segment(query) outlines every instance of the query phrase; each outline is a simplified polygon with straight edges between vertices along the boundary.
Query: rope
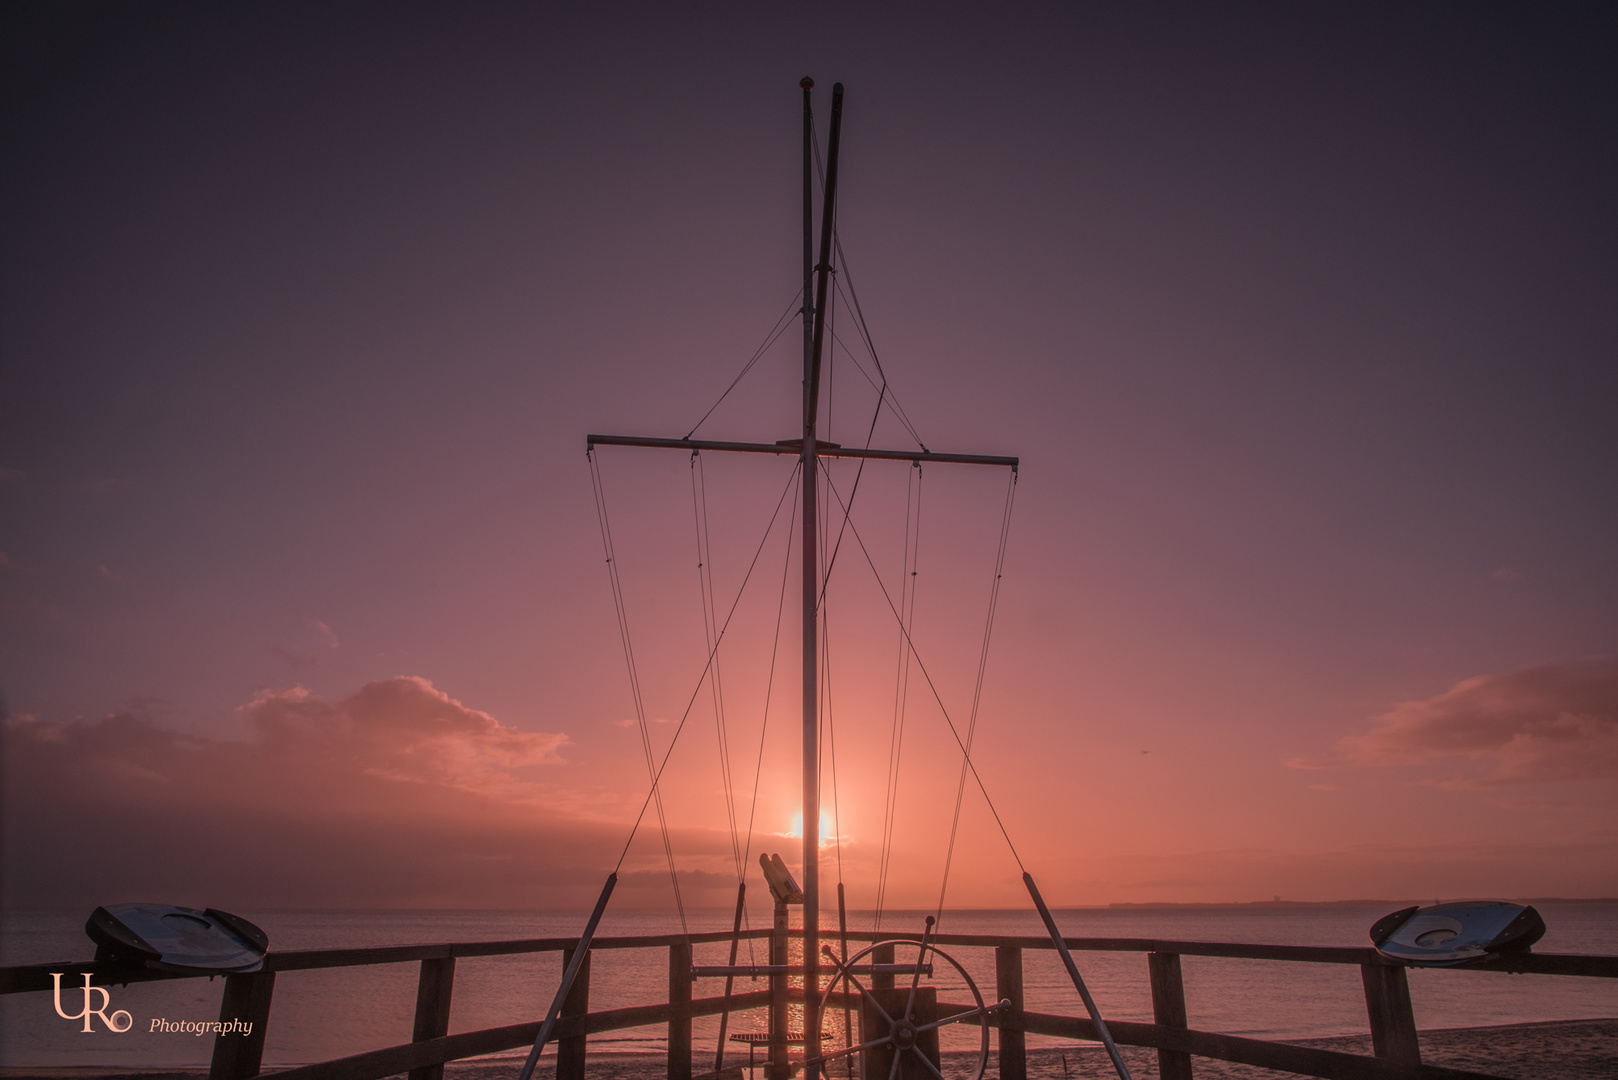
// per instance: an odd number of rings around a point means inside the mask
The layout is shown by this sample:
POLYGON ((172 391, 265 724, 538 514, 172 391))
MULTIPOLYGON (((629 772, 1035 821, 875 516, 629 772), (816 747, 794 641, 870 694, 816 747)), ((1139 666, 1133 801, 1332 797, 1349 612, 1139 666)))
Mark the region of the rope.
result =
POLYGON ((706 498, 705 467, 700 454, 693 450, 690 463, 693 508, 696 537, 698 582, 702 605, 705 644, 715 657, 709 682, 713 697, 719 761, 732 849, 739 884, 744 880, 744 865, 740 846, 722 687, 721 669, 715 638, 717 631, 717 609, 713 599, 712 557, 706 498))
POLYGON ((803 310, 799 301, 804 295, 804 289, 800 287, 771 331, 727 388, 683 438, 690 439, 701 426, 756 364, 782 334, 790 323, 790 316, 803 310), (795 311, 793 305, 798 305, 795 311))
MULTIPOLYGON (((839 263, 840 275, 836 283, 838 293, 843 292, 846 277, 847 293, 845 298, 853 309, 862 340, 881 378, 880 400, 886 400, 895 417, 921 448, 925 452, 926 446, 891 389, 865 321, 845 255, 841 249, 840 240, 834 230, 834 243, 839 263)), ((874 387, 876 382, 871 380, 874 387)))
MULTIPOLYGON (((752 797, 750 805, 743 860, 744 864, 749 863, 751 858, 751 845, 756 815, 757 800, 761 784, 762 765, 770 703, 773 692, 773 678, 776 667, 785 607, 791 560, 791 543, 792 527, 795 523, 798 500, 794 499, 786 532, 788 540, 784 557, 782 579, 778 603, 778 612, 767 681, 763 722, 761 728, 752 797)), ((792 475, 801 482, 801 461, 792 475)), ((748 941, 750 962, 753 957, 753 942, 751 937, 748 941)), ((744 910, 744 920, 748 915, 744 910)))
MULTIPOLYGON (((876 367, 881 379, 878 403, 878 412, 884 400, 888 402, 897 419, 925 453, 927 448, 897 400, 888 388, 888 379, 883 369, 855 290, 849 264, 840 242, 840 235, 835 218, 832 223, 833 255, 834 264, 837 268, 833 283, 834 289, 841 293, 843 278, 848 278, 847 296, 853 308, 862 340, 876 367)), ((816 174, 823 192, 825 187, 824 165, 821 158, 818 131, 811 118, 816 174)), ((853 353, 844 345, 845 350, 853 359, 853 353)), ((834 343, 838 340, 833 332, 834 343)))
MULTIPOLYGON (((967 747, 949 714, 936 684, 929 673, 901 616, 857 528, 850 523, 849 527, 874 576, 888 606, 898 622, 907 647, 930 690, 950 731, 963 755, 964 762, 982 794, 1020 870, 1026 870, 1024 865, 985 784, 972 761, 967 747)), ((843 503, 842 497, 828 477, 828 484, 839 503, 843 503)))
MULTIPOLYGON (((661 770, 655 770, 645 708, 633 651, 626 606, 613 545, 603 485, 597 460, 592 451, 587 449, 587 456, 610 583, 631 685, 631 690, 644 754, 651 783, 648 800, 655 799, 662 841, 683 933, 689 933, 672 848, 666 816, 657 782, 661 770)), ((644 802, 614 872, 620 869, 646 808, 644 802)))
POLYGON ((965 745, 965 756, 958 782, 957 794, 939 897, 936 919, 941 923, 966 785, 967 773, 966 764, 974 741, 985 677, 990 642, 1007 548, 1011 515, 1016 488, 1017 473, 1013 472, 1009 475, 996 558, 973 698, 965 745))
MULTIPOLYGON (((899 639, 894 714, 890 732, 890 747, 875 919, 875 928, 880 930, 896 820, 899 769, 908 699, 909 656, 903 631, 899 639)), ((918 568, 921 513, 921 482, 923 471, 918 461, 907 479, 907 499, 902 568, 900 608, 903 621, 913 627, 918 568)))
MULTIPOLYGON (((686 702, 686 707, 680 715, 680 724, 675 724, 675 734, 668 742, 668 750, 663 752, 663 758, 652 778, 652 790, 646 793, 646 799, 641 804, 641 813, 637 814, 618 859, 618 866, 623 866, 623 861, 629 852, 629 844, 633 844, 634 836, 641 826, 642 819, 646 818, 646 809, 657 794, 657 788, 670 759, 691 716, 691 711, 707 677, 707 673, 714 662, 714 651, 709 651, 709 656, 702 668, 701 675, 697 675, 697 683, 686 702)), ((793 487, 793 482, 798 474, 798 468, 793 468, 793 472, 781 491, 781 497, 775 503, 775 513, 770 514, 770 523, 764 529, 764 538, 759 539, 759 546, 752 554, 752 562, 748 562, 748 571, 741 579, 741 588, 736 589, 736 600, 732 601, 724 621, 718 630, 718 636, 713 648, 718 650, 718 642, 725 640, 725 632, 730 630, 730 620, 736 618, 736 606, 741 603, 741 594, 745 593, 755 568, 759 565, 759 555, 764 554, 764 546, 775 529, 775 523, 781 514, 781 506, 793 487)))

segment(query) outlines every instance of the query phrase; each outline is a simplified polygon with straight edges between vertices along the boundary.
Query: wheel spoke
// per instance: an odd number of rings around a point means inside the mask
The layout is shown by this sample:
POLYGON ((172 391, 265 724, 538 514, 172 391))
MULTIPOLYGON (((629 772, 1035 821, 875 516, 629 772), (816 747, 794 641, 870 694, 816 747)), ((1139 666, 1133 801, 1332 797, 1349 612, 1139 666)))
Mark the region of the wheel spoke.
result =
POLYGON ((918 1033, 937 1029, 942 1026, 959 1022, 975 1016, 987 1016, 992 1010, 992 1006, 972 1009, 930 1022, 924 1025, 918 1025, 915 1029, 918 1033))
POLYGON ((938 1068, 934 1066, 928 1056, 923 1052, 919 1046, 912 1046, 910 1049, 932 1075, 939 1080, 945 1080, 938 1068))
POLYGON ((898 1075, 903 1052, 895 1046, 891 1065, 888 1080, 897 1080, 898 1075))
POLYGON ((839 975, 858 990, 862 998, 870 1003, 887 1023, 890 1028, 895 1024, 895 1020, 891 1017, 878 1001, 838 959, 828 946, 823 952, 838 969, 839 975))
POLYGON ((891 1043, 891 1036, 884 1037, 855 1046, 827 1053, 813 1059, 811 1063, 819 1064, 886 1044, 891 1043))

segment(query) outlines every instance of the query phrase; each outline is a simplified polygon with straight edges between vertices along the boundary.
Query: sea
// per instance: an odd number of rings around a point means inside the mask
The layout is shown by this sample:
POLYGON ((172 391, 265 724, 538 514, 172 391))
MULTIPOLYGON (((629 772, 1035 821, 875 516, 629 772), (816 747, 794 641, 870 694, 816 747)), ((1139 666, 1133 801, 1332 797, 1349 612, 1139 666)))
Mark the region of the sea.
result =
MULTIPOLYGON (((157 1027, 218 1020, 222 980, 192 979, 111 987, 108 1011, 127 1010, 133 1023, 123 1034, 59 1017, 50 992, 0 996, 0 1067, 156 1069, 207 1068, 213 1037, 157 1027)), ((1267 1039, 1297 1039, 1363 1033, 1368 1026, 1359 969, 1355 966, 1186 956, 1182 960, 1189 1019, 1193 1028, 1267 1039)), ((417 963, 279 973, 264 1045, 266 1068, 315 1062, 404 1042, 411 1037, 417 963)), ((1065 936, 1364 947, 1370 925, 1400 903, 1333 905, 1073 909, 1055 913, 1065 936)), ((267 931, 273 951, 570 936, 582 931, 586 912, 281 910, 240 912, 267 931)), ((1618 980, 1416 968, 1408 974, 1417 1026, 1423 1030, 1618 1017, 1618 980)), ((460 959, 455 969, 451 1033, 537 1020, 545 1013, 560 978, 560 954, 460 959)), ((10 911, 0 926, 0 965, 83 962, 93 954, 81 911, 10 911)), ((593 1009, 667 1001, 668 969, 666 950, 609 950, 593 954, 590 996, 593 1009)), ((1534 901, 1549 928, 1535 952, 1618 955, 1618 901, 1534 901)), ((1152 1016, 1145 956, 1140 953, 1081 952, 1074 955, 1105 1017, 1149 1022, 1152 1016)), ((1052 951, 1024 951, 1026 1009, 1082 1016, 1083 1005, 1052 951)), ((1039 918, 1032 910, 949 911, 939 929, 946 934, 1043 935, 1039 918)), ((664 913, 609 912, 599 936, 679 933, 679 917, 664 913)), ((591 1054, 655 1053, 665 1049, 663 1028, 650 1028, 591 1037, 591 1054)), ((995 982, 992 949, 945 947, 991 1001, 995 982)), ((898 938, 919 935, 923 913, 889 911, 881 927, 898 938)), ((695 1021, 696 1059, 703 1064, 714 1060, 718 1019, 695 1021)), ((692 933, 729 930, 730 911, 696 911, 685 917, 692 933)), ((937 964, 940 1001, 971 1000, 963 981, 937 964)), ((759 1011, 731 1015, 728 1032, 763 1031, 766 1017, 759 1011)), ((977 1029, 949 1028, 944 1049, 976 1047, 977 1029)), ((729 945, 698 945, 696 964, 724 964, 729 945)), ((78 1014, 85 991, 64 978, 62 1011, 78 1014)), ((743 944, 739 962, 765 962, 762 943, 743 944)), ((746 1047, 727 1042, 727 1065, 746 1061, 746 1047)), ((716 996, 724 991, 718 980, 697 985, 696 997, 716 996)), ((872 926, 871 913, 850 912, 850 926, 872 926)), ((1031 1049, 1056 1042, 1030 1036, 1031 1049)), ((737 991, 766 987, 738 980, 737 991)))

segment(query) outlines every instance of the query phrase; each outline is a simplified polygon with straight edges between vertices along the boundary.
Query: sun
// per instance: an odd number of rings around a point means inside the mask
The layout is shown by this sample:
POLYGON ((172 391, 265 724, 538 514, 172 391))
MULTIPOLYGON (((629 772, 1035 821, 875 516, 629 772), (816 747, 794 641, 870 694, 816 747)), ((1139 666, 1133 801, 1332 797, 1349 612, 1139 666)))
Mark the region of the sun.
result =
MULTIPOLYGON (((838 839, 834 832, 832 821, 826 812, 822 811, 819 817, 819 846, 823 848, 834 846, 838 839)), ((801 838, 803 831, 802 827, 803 817, 801 811, 792 816, 790 828, 785 835, 801 838)))

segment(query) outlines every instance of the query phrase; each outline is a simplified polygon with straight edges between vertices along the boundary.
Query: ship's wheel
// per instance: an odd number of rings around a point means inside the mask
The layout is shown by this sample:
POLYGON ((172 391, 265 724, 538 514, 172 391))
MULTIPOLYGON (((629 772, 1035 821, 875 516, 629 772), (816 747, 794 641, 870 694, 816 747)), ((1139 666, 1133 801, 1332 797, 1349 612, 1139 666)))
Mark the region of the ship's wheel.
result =
POLYGON ((928 917, 928 932, 920 939, 897 939, 875 943, 841 963, 829 946, 821 950, 836 972, 821 996, 818 1014, 825 1016, 835 994, 847 994, 857 1000, 862 1018, 861 1043, 819 1056, 820 1065, 859 1054, 863 1060, 890 1058, 886 1076, 864 1076, 862 1080, 901 1080, 905 1077, 924 1076, 940 1080, 983 1080, 989 1057, 989 1014, 1010 1007, 1009 999, 988 1005, 964 966, 929 942, 932 918, 928 917), (941 964, 954 972, 971 996, 972 1007, 931 1018, 917 1008, 924 1000, 922 977, 941 964), (937 1053, 937 1033, 941 1028, 977 1019, 981 1033, 975 1061, 964 1071, 952 1066, 947 1077, 932 1057, 937 1053), (893 990, 874 992, 868 984, 872 966, 868 958, 883 947, 892 947, 896 957, 907 947, 916 949, 914 965, 894 965, 910 982, 893 990))

